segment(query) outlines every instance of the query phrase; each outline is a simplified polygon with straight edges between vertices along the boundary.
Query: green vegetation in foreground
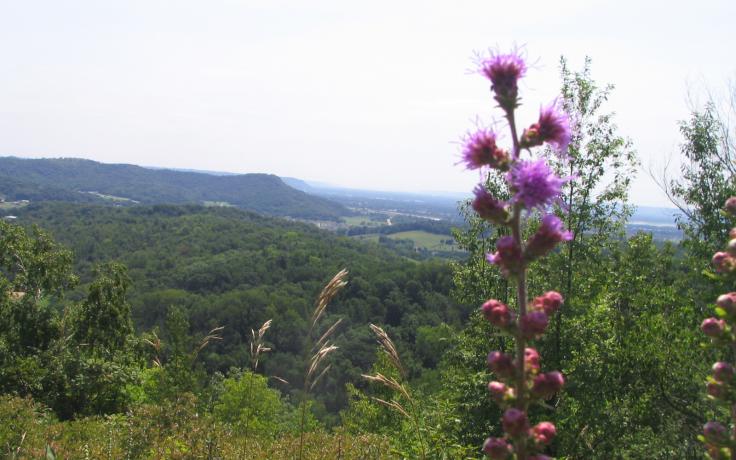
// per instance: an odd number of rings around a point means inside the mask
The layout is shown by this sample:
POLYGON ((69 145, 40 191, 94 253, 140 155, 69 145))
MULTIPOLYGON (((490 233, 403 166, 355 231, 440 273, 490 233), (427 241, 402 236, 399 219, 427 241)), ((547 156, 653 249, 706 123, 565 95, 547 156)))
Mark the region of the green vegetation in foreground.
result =
MULTIPOLYGON (((141 405, 128 412, 104 417, 93 417, 72 421, 59 421, 40 405, 27 398, 0 396, 0 457, 11 459, 154 459, 159 460, 216 458, 226 460, 294 460, 299 449, 299 435, 292 432, 271 436, 255 435, 232 429, 233 425, 216 416, 198 409, 192 397, 183 397, 177 402, 166 402, 160 405, 141 405), (46 457, 49 451, 55 457, 46 457)), ((314 430, 305 434, 303 460, 373 460, 394 459, 388 437, 368 434, 352 434, 341 429, 333 432, 314 430)))

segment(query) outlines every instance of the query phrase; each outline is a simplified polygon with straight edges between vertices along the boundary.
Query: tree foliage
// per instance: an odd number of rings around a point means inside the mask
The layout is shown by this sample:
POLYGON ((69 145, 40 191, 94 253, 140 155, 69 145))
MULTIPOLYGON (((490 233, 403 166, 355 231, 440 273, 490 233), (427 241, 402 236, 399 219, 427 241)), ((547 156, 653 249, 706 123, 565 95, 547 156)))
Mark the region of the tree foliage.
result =
POLYGON ((693 111, 689 120, 680 122, 680 131, 683 137, 681 148, 682 165, 680 177, 670 181, 666 190, 672 201, 685 214, 678 223, 686 238, 684 244, 692 253, 694 257, 707 260, 725 241, 729 228, 729 223, 721 208, 726 200, 736 192, 736 147, 733 143, 733 129, 718 112, 714 101, 709 101, 702 110, 693 111))

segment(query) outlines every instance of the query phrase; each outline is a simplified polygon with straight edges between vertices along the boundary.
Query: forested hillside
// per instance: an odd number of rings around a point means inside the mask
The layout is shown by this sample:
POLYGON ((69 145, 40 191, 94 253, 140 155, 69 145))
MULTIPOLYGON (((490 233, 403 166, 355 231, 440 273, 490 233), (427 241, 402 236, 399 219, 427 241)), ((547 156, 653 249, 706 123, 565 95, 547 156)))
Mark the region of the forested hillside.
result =
POLYGON ((51 159, 23 159, 12 157, 0 157, 0 192, 6 200, 97 202, 160 204, 206 203, 237 207, 266 214, 307 219, 336 219, 340 216, 348 214, 348 210, 340 204, 299 191, 287 185, 276 176, 264 174, 222 175, 148 168, 123 164, 104 164, 88 160, 67 158, 51 159))
POLYGON ((212 344, 200 357, 208 372, 227 372, 231 366, 240 367, 247 363, 250 331, 272 318, 273 324, 268 339, 274 351, 264 363, 264 372, 290 381, 287 393, 300 387, 303 344, 314 297, 328 278, 343 267, 350 271, 348 287, 329 310, 329 318, 343 318, 335 343, 340 347, 335 356, 336 362, 316 399, 324 404, 323 419, 334 421, 338 410, 346 406, 345 382, 357 382, 375 360, 376 347, 368 327, 369 322, 388 325, 415 376, 437 364, 436 348, 417 349, 417 336, 445 323, 459 328, 470 311, 449 299, 453 274, 446 262, 411 262, 375 245, 361 243, 309 226, 231 209, 190 206, 142 206, 126 208, 50 203, 29 206, 19 213, 19 223, 40 225, 73 251, 76 269, 84 285, 92 280, 94 265, 112 259, 126 264, 133 283, 128 294, 137 331, 141 332, 165 328, 166 313, 173 307, 181 307, 188 317, 191 335, 201 337, 214 327, 223 326, 222 340, 212 344))

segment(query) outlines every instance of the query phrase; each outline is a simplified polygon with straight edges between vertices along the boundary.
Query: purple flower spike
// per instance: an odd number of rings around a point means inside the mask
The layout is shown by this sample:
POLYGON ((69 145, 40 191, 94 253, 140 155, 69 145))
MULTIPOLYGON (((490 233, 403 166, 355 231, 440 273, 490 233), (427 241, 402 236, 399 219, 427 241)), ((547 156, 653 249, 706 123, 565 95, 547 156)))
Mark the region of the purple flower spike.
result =
POLYGON ((479 169, 485 166, 507 172, 510 161, 509 153, 505 150, 498 147, 496 143, 496 134, 489 130, 482 129, 467 138, 462 154, 468 169, 479 169))
POLYGON ((480 65, 480 72, 491 81, 496 100, 502 108, 508 112, 514 109, 518 106, 518 80, 525 75, 527 67, 523 59, 517 53, 510 53, 508 54, 493 54, 488 58, 483 60, 480 65))
POLYGON ((547 106, 541 108, 538 122, 525 129, 522 135, 520 142, 522 148, 528 148, 541 145, 546 142, 552 146, 562 154, 566 154, 567 148, 571 139, 571 134, 569 118, 568 114, 561 108, 557 100, 547 106))
POLYGON ((515 192, 514 201, 522 203, 527 209, 538 208, 543 208, 551 204, 557 200, 561 191, 562 186, 572 178, 559 178, 543 159, 533 161, 518 161, 507 174, 507 180, 515 192))

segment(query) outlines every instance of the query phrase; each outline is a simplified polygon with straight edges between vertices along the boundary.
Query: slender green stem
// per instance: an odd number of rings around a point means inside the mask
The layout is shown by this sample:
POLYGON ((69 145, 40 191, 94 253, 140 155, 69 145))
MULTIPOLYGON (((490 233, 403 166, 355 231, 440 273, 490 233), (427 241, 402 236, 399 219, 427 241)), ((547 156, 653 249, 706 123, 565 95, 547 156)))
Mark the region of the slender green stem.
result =
MULTIPOLYGON (((300 400, 301 400, 300 429, 299 454, 298 459, 302 460, 303 456, 304 433, 306 414, 306 407, 307 395, 309 387, 309 373, 307 369, 304 376, 304 382, 303 389, 300 400)), ((307 368, 309 367, 309 356, 313 346, 311 339, 313 331, 316 323, 313 321, 304 342, 304 351, 305 353, 304 358, 307 368)))
POLYGON ((303 451, 304 437, 304 429, 306 413, 306 399, 304 395, 306 391, 306 387, 303 393, 301 405, 301 410, 300 431, 299 454, 299 460, 302 460, 303 451))
POLYGON ((251 413, 252 401, 252 388, 253 380, 255 377, 255 368, 253 374, 249 376, 248 386, 247 391, 247 405, 246 407, 248 412, 248 416, 246 419, 245 431, 244 435, 244 439, 246 450, 247 450, 249 436, 250 418, 253 414, 251 413))
POLYGON ((423 436, 422 437, 419 421, 419 417, 417 408, 413 400, 409 397, 409 402, 411 406, 412 417, 415 428, 419 442, 421 451, 421 456, 423 460, 427 459, 426 458, 426 451, 423 436))
POLYGON ((513 144, 513 158, 518 160, 520 153, 520 144, 518 139, 517 130, 515 124, 515 116, 513 111, 507 112, 507 118, 511 132, 513 144))

